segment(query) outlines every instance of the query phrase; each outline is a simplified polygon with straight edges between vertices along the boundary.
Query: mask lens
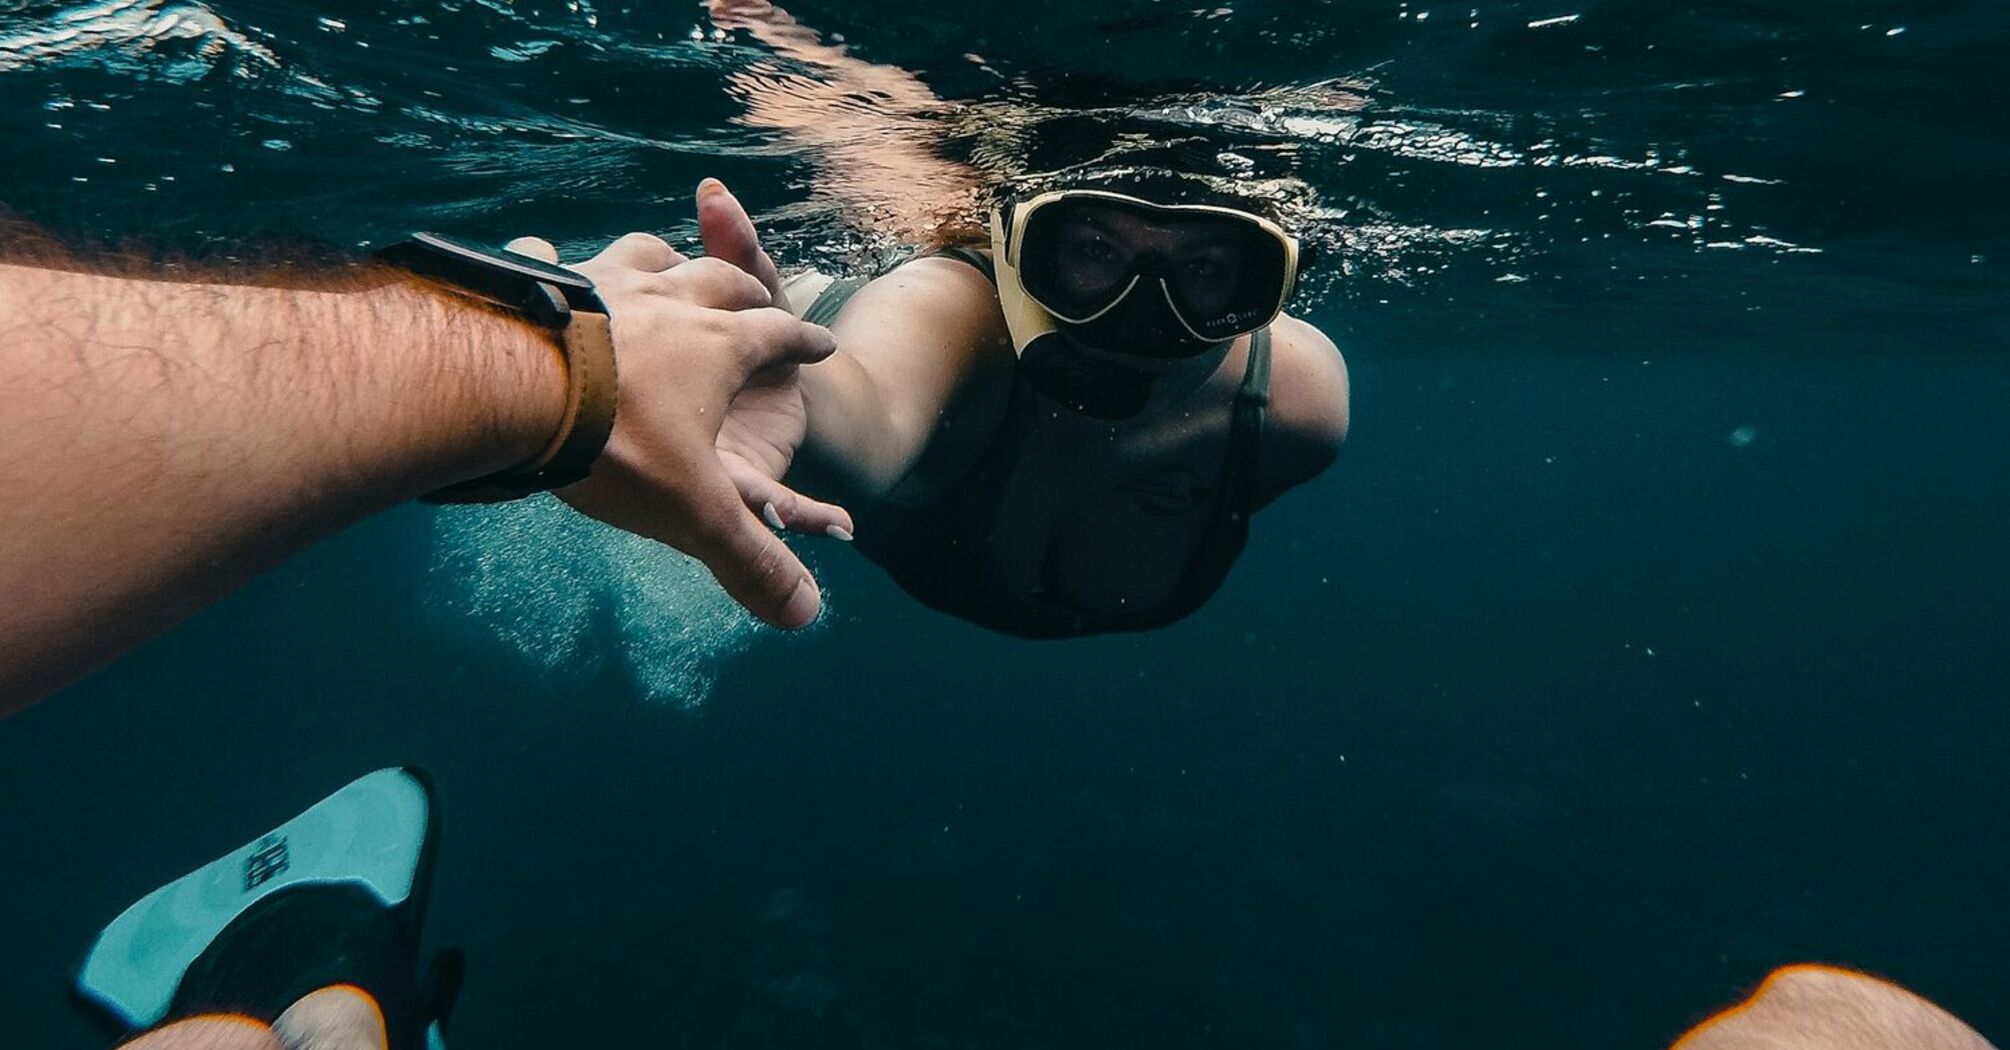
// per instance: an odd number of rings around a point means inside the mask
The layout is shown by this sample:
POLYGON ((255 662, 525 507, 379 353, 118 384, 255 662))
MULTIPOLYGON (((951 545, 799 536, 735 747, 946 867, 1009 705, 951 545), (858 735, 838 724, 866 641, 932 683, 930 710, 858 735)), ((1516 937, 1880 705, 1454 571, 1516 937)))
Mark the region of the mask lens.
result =
POLYGON ((1256 223, 1223 217, 1207 220, 1189 239, 1181 254, 1172 259, 1165 279, 1166 293, 1181 320, 1197 335, 1209 341, 1222 341, 1256 329, 1274 320, 1287 281, 1289 263, 1285 244, 1256 223))
POLYGON ((1018 267, 1027 293, 1051 312, 1066 320, 1079 320, 1107 311, 1135 282, 1133 251, 1122 234, 1121 213, 1101 202, 1063 200, 1039 208, 1028 218, 1018 267))
POLYGON ((1019 270, 1027 294, 1060 319, 1079 322, 1104 313, 1129 294, 1165 294, 1182 322, 1204 340, 1221 341, 1260 327, 1273 318, 1289 275, 1286 244, 1252 219, 1229 214, 1182 210, 1085 196, 1042 205, 1029 216, 1021 244, 1019 270))

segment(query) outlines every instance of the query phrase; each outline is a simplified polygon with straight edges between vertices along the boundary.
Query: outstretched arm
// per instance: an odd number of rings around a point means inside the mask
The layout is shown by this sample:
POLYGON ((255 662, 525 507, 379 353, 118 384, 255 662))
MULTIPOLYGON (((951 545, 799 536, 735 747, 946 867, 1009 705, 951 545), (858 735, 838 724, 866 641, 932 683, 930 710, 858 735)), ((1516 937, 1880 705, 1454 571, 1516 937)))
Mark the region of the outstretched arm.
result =
POLYGON ((0 266, 0 314, 7 326, 0 358, 0 535, 0 712, 23 704, 234 587, 255 572, 358 518, 451 482, 501 470, 530 457, 560 422, 562 364, 538 330, 493 311, 456 301, 385 271, 368 270, 302 287, 269 287, 191 276, 177 280, 10 263, 0 266))
MULTIPOLYGON (((559 425, 565 383, 562 362, 550 337, 518 320, 379 268, 222 276, 97 270, 12 235, 0 243, 0 575, 0 715, 20 707, 237 586, 255 572, 364 516, 454 482, 509 468, 534 456, 559 425)), ((630 234, 581 269, 596 279, 610 308, 622 382, 617 429, 593 477, 564 493, 592 514, 699 555, 739 601, 778 626, 799 626, 815 616, 818 590, 798 560, 742 506, 713 446, 727 402, 759 370, 823 358, 834 348, 828 333, 769 308, 761 283, 719 260, 687 262, 656 237, 630 234)))
MULTIPOLYGON (((863 510, 890 494, 918 461, 948 411, 988 387, 1002 393, 1013 360, 994 288, 984 276, 963 262, 926 257, 909 262, 858 290, 831 327, 841 349, 829 359, 772 382, 752 384, 737 397, 721 438, 721 450, 750 508, 793 530, 850 537, 852 518, 839 507, 800 495, 796 488, 863 510), (1002 382, 985 384, 980 376, 988 369, 1002 382)), ((709 253, 775 283, 773 264, 760 249, 751 220, 728 192, 700 192, 699 219, 709 253)))

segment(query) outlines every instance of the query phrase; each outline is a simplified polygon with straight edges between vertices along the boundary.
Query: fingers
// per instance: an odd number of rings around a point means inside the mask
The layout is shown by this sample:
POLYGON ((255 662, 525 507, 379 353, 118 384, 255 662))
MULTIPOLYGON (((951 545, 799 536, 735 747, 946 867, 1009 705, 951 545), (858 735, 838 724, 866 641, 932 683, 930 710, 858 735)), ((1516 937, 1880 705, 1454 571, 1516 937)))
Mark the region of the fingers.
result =
POLYGON ((660 237, 646 233, 634 232, 625 235, 613 242, 597 256, 596 260, 647 272, 660 272, 671 269, 686 261, 685 257, 660 237))
POLYGON ((776 305, 786 309, 787 304, 782 291, 782 279, 770 256, 761 248, 753 222, 737 198, 717 179, 709 178, 700 183, 697 193, 697 209, 701 237, 706 256, 724 260, 751 274, 767 288, 776 305))
POLYGON ((825 536, 850 542, 856 530, 851 515, 842 507, 805 496, 779 482, 766 478, 753 476, 735 478, 745 504, 773 530, 786 530, 805 535, 825 536))
POLYGON ((799 534, 829 537, 851 543, 856 529, 850 514, 840 506, 816 500, 790 491, 786 500, 768 504, 776 508, 775 515, 788 530, 799 534), (790 507, 786 512, 782 510, 784 506, 790 507))
MULTIPOLYGON (((603 262, 647 272, 663 272, 684 262, 688 259, 660 237, 642 232, 631 232, 614 241, 595 258, 594 262, 603 262)), ((559 263, 559 255, 555 247, 545 239, 533 236, 523 236, 512 240, 505 246, 507 250, 554 264, 559 263)))
MULTIPOLYGON (((698 266, 660 237, 642 232, 629 233, 616 240, 592 260, 593 264, 612 265, 650 273, 669 273, 681 293, 708 307, 731 310, 755 309, 775 305, 781 292, 781 278, 771 259, 759 247, 750 217, 718 180, 708 180, 701 192, 701 228, 705 230, 708 261, 698 259, 698 266)), ((525 236, 510 241, 506 247, 514 252, 555 264, 560 260, 555 247, 541 237, 525 236)))
POLYGON ((749 611, 771 625, 785 629, 798 629, 812 623, 821 609, 821 596, 813 576, 777 534, 769 530, 755 515, 742 511, 714 525, 709 536, 693 552, 706 564, 723 588, 749 611))
POLYGON ((706 257, 690 261, 663 275, 666 285, 682 296, 698 305, 727 310, 754 310, 772 306, 772 296, 760 281, 735 265, 719 259, 706 257))
POLYGON ((816 363, 830 357, 837 349, 835 337, 827 328, 802 321, 779 309, 764 309, 742 313, 738 318, 746 333, 744 366, 749 376, 764 369, 816 363))
POLYGON ((557 250, 550 242, 536 236, 523 236, 512 240, 505 246, 506 250, 553 264, 559 264, 559 256, 557 250))
POLYGON ((272 1030, 286 1046, 298 1050, 325 1047, 381 1048, 387 1045, 386 1021, 382 1008, 375 998, 358 986, 343 984, 326 986, 308 993, 288 1007, 272 1022, 272 1030))
POLYGON ((820 608, 820 594, 815 580, 786 544, 743 505, 741 494, 708 448, 700 458, 678 457, 675 483, 664 487, 648 479, 621 478, 616 471, 601 472, 559 491, 560 497, 585 514, 622 529, 663 542, 700 560, 734 600, 770 626, 794 630, 813 622, 820 608))

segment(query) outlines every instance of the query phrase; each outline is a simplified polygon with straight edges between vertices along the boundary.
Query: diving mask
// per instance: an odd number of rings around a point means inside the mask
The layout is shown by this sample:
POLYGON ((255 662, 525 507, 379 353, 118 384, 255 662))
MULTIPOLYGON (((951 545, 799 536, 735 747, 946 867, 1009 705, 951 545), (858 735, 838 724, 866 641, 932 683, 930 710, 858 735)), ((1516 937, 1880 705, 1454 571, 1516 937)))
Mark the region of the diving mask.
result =
POLYGON ((1021 351, 1040 333, 1020 338, 1022 325, 1051 330, 1062 326, 1091 346, 1146 357, 1188 357, 1270 324, 1279 315, 1295 284, 1301 256, 1297 240, 1268 218, 1234 208, 1205 204, 1164 205, 1109 190, 1059 190, 1005 204, 994 213, 993 239, 1001 270, 1001 295, 1031 301, 1006 306, 1021 351))

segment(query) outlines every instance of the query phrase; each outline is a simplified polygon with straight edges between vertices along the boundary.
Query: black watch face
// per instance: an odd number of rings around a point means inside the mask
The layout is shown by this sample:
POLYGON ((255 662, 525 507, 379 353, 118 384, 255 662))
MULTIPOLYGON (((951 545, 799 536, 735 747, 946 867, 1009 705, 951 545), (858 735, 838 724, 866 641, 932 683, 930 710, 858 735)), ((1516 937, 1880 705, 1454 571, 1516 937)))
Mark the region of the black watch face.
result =
POLYGON ((436 233, 415 233, 412 239, 429 245, 437 250, 462 257, 474 264, 511 270, 531 279, 577 289, 592 289, 592 282, 576 272, 518 253, 490 248, 471 242, 436 233))

